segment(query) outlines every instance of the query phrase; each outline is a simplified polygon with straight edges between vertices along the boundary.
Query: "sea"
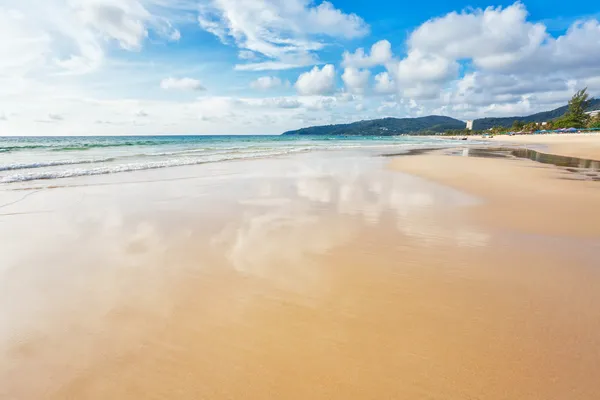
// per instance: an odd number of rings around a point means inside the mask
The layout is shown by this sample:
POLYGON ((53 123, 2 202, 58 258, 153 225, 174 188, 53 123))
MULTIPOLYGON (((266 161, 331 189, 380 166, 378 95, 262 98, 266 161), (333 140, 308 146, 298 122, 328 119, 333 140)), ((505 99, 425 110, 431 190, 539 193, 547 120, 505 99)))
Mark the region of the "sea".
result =
POLYGON ((448 141, 435 137, 397 136, 231 136, 158 136, 80 137, 0 137, 0 185, 20 182, 42 180, 54 180, 88 175, 121 174, 144 170, 247 160, 260 158, 279 157, 302 152, 352 150, 367 150, 376 154, 408 151, 413 148, 440 146, 448 141))

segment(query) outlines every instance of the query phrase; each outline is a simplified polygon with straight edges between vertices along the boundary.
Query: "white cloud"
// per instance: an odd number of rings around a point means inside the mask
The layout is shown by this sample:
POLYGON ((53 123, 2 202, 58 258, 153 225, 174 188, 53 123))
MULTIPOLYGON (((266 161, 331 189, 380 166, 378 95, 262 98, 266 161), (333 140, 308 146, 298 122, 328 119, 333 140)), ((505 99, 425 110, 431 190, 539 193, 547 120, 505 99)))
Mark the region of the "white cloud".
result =
POLYGON ((332 109, 337 104, 337 100, 335 97, 323 96, 312 96, 303 100, 303 104, 307 110, 314 111, 327 111, 332 109))
POLYGON ((347 90, 351 93, 356 93, 360 94, 364 93, 368 86, 369 82, 370 74, 370 70, 359 70, 355 68, 351 67, 347 67, 342 75, 342 79, 344 83, 347 90))
POLYGON ((205 88, 200 81, 195 79, 186 77, 184 78, 176 78, 170 77, 162 80, 160 84, 160 88, 167 90, 186 90, 201 91, 205 90, 205 88))
POLYGON ((335 69, 333 65, 328 64, 321 68, 315 66, 311 71, 301 74, 298 79, 295 85, 296 88, 301 95, 324 95, 333 93, 335 89, 335 69))
POLYGON ((257 58, 257 56, 254 52, 246 50, 242 50, 238 52, 238 58, 244 60, 253 60, 257 58))
POLYGON ((354 14, 346 14, 336 8, 329 2, 325 1, 316 6, 310 0, 288 0, 284 2, 276 0, 211 0, 201 6, 198 19, 201 27, 219 38, 224 43, 233 43, 240 49, 262 55, 268 60, 257 65, 241 66, 240 70, 259 70, 291 68, 315 64, 318 60, 314 52, 323 48, 325 44, 316 38, 324 36, 346 38, 350 39, 363 36, 368 33, 368 26, 361 18, 354 14))
POLYGON ((312 57, 307 58, 302 60, 298 58, 289 62, 269 61, 254 63, 238 64, 234 67, 236 71, 252 71, 256 72, 261 71, 268 71, 285 70, 297 68, 308 65, 311 65, 317 63, 316 59, 312 57))
POLYGON ((18 64, 23 71, 32 68, 39 70, 58 67, 70 72, 83 73, 94 71, 102 65, 105 58, 107 44, 115 43, 124 50, 139 51, 150 31, 167 40, 178 40, 181 36, 161 14, 165 7, 157 4, 158 0, 46 0, 20 0, 12 3, 5 9, 0 3, 0 34, 11 39, 0 44, 0 67, 8 60, 13 64, 18 64))
POLYGON ((384 89, 388 92, 392 92, 391 87, 392 84, 390 76, 398 83, 405 97, 410 98, 429 99, 438 96, 446 83, 458 77, 459 66, 457 62, 437 55, 424 53, 416 49, 412 49, 404 59, 387 65, 389 75, 380 75, 377 86, 380 91, 384 89))
POLYGON ((433 54, 424 53, 419 50, 411 50, 405 58, 395 65, 395 76, 399 81, 407 84, 417 82, 442 82, 456 77, 458 73, 458 63, 452 60, 433 54))
POLYGON ((393 93, 397 91, 395 82, 391 78, 388 72, 381 72, 374 77, 376 82, 375 87, 375 92, 382 94, 388 94, 393 93))
POLYGON ((451 63, 460 60, 471 60, 474 66, 481 72, 522 76, 526 79, 543 75, 554 77, 562 76, 563 81, 580 78, 584 79, 597 74, 596 66, 600 63, 600 23, 595 19, 582 20, 574 23, 563 36, 554 37, 549 34, 544 24, 527 21, 528 14, 524 4, 516 2, 513 6, 471 10, 460 13, 453 12, 445 16, 427 21, 412 33, 408 41, 410 51, 417 51, 423 54, 445 59, 451 63))
POLYGON ((298 99, 286 97, 279 97, 277 98, 270 98, 262 99, 256 103, 254 103, 262 107, 272 107, 286 109, 293 109, 301 107, 302 103, 298 99))
POLYGON ((361 96, 354 94, 346 92, 341 92, 336 95, 336 100, 342 102, 352 102, 361 98, 361 96))
POLYGON ((471 58, 476 66, 484 68, 501 68, 536 52, 547 37, 546 28, 542 23, 532 23, 527 21, 527 11, 523 3, 516 3, 506 8, 496 7, 489 7, 485 10, 477 9, 460 13, 452 12, 441 18, 436 18, 426 22, 411 34, 408 42, 410 47, 425 53, 433 54, 453 60, 471 58))
POLYGON ((261 90, 266 90, 275 89, 284 86, 285 84, 280 78, 271 76, 264 76, 259 78, 258 78, 250 83, 251 88, 261 90))
POLYGON ((362 18, 355 14, 345 14, 340 10, 335 8, 332 3, 328 1, 324 1, 316 7, 313 7, 310 1, 302 0, 290 0, 285 3, 289 3, 288 8, 293 7, 298 10, 297 6, 302 6, 306 15, 302 16, 303 21, 301 23, 306 31, 315 34, 323 34, 335 37, 339 37, 351 39, 364 36, 369 32, 368 27, 362 18))
POLYGON ((381 40, 372 45, 370 55, 366 55, 363 48, 359 48, 353 53, 346 51, 343 54, 343 58, 342 65, 346 67, 367 68, 379 65, 384 65, 392 60, 393 55, 392 54, 390 41, 385 40, 381 40))
POLYGON ((108 0, 96 1, 72 0, 71 3, 74 12, 83 24, 90 27, 104 37, 116 40, 123 49, 130 50, 139 50, 143 41, 148 35, 146 24, 150 18, 150 14, 139 2, 133 1, 112 1, 108 0))

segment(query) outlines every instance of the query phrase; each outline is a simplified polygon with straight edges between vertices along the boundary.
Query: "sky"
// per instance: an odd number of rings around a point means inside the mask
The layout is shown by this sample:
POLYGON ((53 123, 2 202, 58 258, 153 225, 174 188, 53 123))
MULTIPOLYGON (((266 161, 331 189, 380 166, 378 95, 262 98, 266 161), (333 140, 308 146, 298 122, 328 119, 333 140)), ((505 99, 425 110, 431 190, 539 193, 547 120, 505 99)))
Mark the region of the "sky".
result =
POLYGON ((415 117, 429 115, 445 115, 464 120, 484 117, 526 115, 563 106, 576 90, 587 86, 591 94, 600 96, 600 13, 590 0, 534 0, 525 2, 436 0, 422 2, 331 0, 0 0, 0 136, 16 135, 277 134, 302 127, 386 117, 415 117))

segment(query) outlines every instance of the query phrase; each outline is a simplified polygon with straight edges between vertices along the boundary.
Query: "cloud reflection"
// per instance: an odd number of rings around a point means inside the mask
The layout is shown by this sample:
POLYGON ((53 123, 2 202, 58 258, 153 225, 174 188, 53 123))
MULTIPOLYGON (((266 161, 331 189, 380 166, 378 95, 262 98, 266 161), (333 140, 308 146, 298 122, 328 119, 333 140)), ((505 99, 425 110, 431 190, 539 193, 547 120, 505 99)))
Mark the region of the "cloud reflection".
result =
POLYGON ((373 226, 392 223, 400 234, 417 240, 421 245, 448 244, 459 246, 487 246, 490 235, 469 225, 461 218, 443 218, 444 214, 450 216, 461 208, 477 204, 478 200, 461 192, 405 174, 389 171, 375 163, 367 164, 360 168, 350 167, 342 160, 329 160, 294 169, 280 171, 282 178, 272 178, 270 184, 262 183, 251 198, 239 201, 248 208, 240 222, 220 233, 218 242, 226 245, 229 260, 238 271, 270 280, 286 287, 313 285, 320 280, 314 268, 306 268, 306 264, 314 262, 315 256, 326 254, 334 248, 350 242, 360 231, 362 223, 373 226))

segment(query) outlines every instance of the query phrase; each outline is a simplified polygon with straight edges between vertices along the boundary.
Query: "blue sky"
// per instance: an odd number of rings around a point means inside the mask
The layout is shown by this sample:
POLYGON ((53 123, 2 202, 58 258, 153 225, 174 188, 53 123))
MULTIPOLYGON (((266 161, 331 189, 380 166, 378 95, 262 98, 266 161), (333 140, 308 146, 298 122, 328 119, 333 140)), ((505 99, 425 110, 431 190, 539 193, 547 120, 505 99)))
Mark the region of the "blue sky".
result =
POLYGON ((432 114, 447 115, 464 120, 487 116, 523 115, 562 106, 576 89, 587 86, 593 94, 600 93, 600 16, 588 0, 529 2, 440 1, 418 2, 274 0, 20 0, 0 0, 0 135, 227 134, 276 133, 305 126, 384 117, 412 117, 432 114))

